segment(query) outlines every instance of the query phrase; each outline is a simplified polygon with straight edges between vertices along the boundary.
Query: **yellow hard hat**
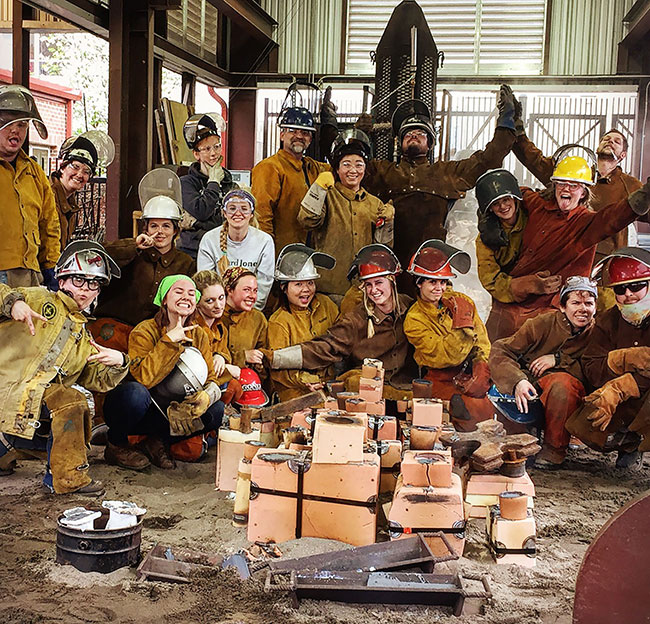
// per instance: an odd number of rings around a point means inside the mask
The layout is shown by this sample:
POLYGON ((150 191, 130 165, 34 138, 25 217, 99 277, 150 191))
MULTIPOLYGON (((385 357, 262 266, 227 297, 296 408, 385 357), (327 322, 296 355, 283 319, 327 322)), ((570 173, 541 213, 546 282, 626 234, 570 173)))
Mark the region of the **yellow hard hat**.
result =
POLYGON ((592 169, 584 158, 576 156, 570 156, 561 160, 556 167, 551 178, 552 181, 570 181, 590 185, 594 185, 593 173, 592 169))

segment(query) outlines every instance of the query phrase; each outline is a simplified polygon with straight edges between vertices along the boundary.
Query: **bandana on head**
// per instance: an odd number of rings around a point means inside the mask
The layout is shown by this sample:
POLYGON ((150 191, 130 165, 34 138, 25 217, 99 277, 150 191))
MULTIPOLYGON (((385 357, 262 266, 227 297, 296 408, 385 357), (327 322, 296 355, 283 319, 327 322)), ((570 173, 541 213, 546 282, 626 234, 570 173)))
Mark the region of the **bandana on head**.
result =
POLYGON ((224 208, 231 200, 241 200, 246 202, 251 206, 251 211, 255 211, 255 205, 256 201, 253 195, 247 191, 243 189, 233 189, 224 196, 223 203, 224 208))
POLYGON ((248 269, 244 267, 240 266, 232 266, 227 269, 224 273, 222 277, 226 291, 231 291, 235 289, 236 284, 241 277, 249 275, 256 277, 254 273, 248 269))
POLYGON ((159 286, 153 302, 155 306, 161 307, 163 301, 166 295, 173 285, 175 283, 182 280, 188 281, 192 283, 196 290, 195 295, 197 304, 199 302, 201 295, 194 281, 189 276, 177 274, 164 277, 159 286))

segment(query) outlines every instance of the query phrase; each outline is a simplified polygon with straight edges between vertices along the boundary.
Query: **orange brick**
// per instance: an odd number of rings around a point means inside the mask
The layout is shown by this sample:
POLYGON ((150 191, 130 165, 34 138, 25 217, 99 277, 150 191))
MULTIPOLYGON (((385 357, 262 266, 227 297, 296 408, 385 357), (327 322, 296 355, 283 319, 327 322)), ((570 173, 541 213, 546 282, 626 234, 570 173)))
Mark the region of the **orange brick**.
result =
POLYGON ((437 426, 442 424, 442 402, 437 399, 413 399, 412 403, 413 425, 437 426))
POLYGON ((424 487, 430 486, 439 487, 451 487, 452 481, 452 459, 450 450, 418 451, 409 450, 404 452, 401 468, 403 480, 405 485, 424 487))

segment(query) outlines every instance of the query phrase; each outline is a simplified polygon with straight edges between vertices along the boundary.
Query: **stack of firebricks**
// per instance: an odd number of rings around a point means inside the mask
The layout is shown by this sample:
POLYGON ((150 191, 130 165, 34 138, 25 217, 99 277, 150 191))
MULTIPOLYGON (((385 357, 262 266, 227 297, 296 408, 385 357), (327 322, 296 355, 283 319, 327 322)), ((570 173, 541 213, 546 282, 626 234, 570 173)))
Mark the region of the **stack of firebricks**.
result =
MULTIPOLYGON (((459 556, 463 553, 467 518, 485 518, 488 543, 497 563, 514 563, 525 566, 535 566, 535 522, 532 511, 535 488, 528 474, 513 478, 498 474, 475 474, 466 465, 455 469, 451 451, 439 443, 440 434, 454 430, 441 400, 423 397, 397 403, 403 419, 386 415, 382 392, 384 372, 379 360, 365 360, 358 394, 338 392, 327 400, 323 408, 294 412, 289 426, 281 430, 282 439, 273 423, 253 422, 250 434, 239 431, 239 419, 231 416, 229 426, 220 428, 217 458, 217 490, 235 492, 234 526, 247 527, 250 542, 282 542, 303 536, 333 539, 358 546, 375 543, 380 494, 392 498, 387 515, 390 539, 402 539, 416 533, 427 534, 442 531, 459 556)), ((431 549, 441 548, 439 540, 431 539, 431 549)), ((414 398, 422 390, 414 381, 414 398)))

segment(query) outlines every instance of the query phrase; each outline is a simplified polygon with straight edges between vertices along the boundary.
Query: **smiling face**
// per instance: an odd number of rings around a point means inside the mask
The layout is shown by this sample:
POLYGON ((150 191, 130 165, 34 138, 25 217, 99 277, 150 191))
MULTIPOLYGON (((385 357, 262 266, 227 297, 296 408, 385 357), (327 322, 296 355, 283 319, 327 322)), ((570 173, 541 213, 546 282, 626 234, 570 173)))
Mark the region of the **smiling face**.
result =
POLYGON ((26 138, 29 125, 29 121, 16 121, 3 128, 0 132, 0 158, 9 161, 13 161, 22 147, 26 138))
POLYGON ((224 289, 220 284, 214 284, 204 288, 198 307, 199 311, 204 318, 209 319, 218 319, 222 317, 225 307, 226 301, 226 297, 224 289))
POLYGON ((305 281, 291 281, 287 283, 285 291, 290 304, 299 309, 304 310, 308 308, 315 295, 316 287, 314 280, 307 280, 305 281))
POLYGON ((366 166, 365 162, 361 156, 354 154, 343 156, 338 166, 337 173, 342 185, 347 188, 356 192, 360 189, 361 182, 365 174, 366 166))
POLYGON ((194 283, 188 280, 178 280, 172 286, 163 300, 163 305, 166 305, 169 316, 175 315, 182 318, 190 316, 196 309, 196 289, 194 283))
POLYGON ((392 311, 394 306, 393 295, 392 282, 384 276, 365 279, 363 285, 366 294, 369 300, 379 309, 384 313, 388 313, 392 311))
POLYGON ((583 184, 575 182, 555 181, 554 185, 556 201, 562 213, 567 214, 578 206, 582 198, 588 194, 587 187, 583 184))
POLYGON ((302 156, 311 143, 313 137, 313 133, 307 130, 299 129, 287 128, 280 131, 280 138, 282 142, 282 147, 285 152, 296 158, 302 158, 302 156))
POLYGON ((215 165, 221 156, 222 152, 221 140, 219 136, 211 135, 201 140, 193 151, 194 156, 199 163, 204 164, 211 167, 215 165))
POLYGON ((618 162, 624 159, 627 153, 623 136, 617 132, 608 132, 607 134, 603 135, 596 150, 597 157, 611 160, 615 160, 618 162))
POLYGON ((154 239, 154 247, 162 254, 164 254, 171 250, 176 230, 175 229, 174 222, 168 219, 161 219, 153 218, 146 221, 145 233, 154 239))
POLYGON ((566 304, 560 306, 567 319, 575 329, 580 329, 589 325, 595 314, 596 310, 596 300, 593 294, 586 291, 572 291, 567 296, 566 304))
POLYGON ((91 168, 87 165, 78 161, 71 161, 64 166, 61 170, 61 175, 60 180, 61 184, 67 193, 71 194, 82 190, 88 182, 92 174, 91 168))
POLYGON ((517 218, 517 203, 515 198, 509 196, 498 199, 491 204, 490 208, 493 212, 500 220, 508 225, 514 225, 517 218))
POLYGON ((223 214, 229 225, 231 227, 237 230, 249 227, 249 225, 253 215, 253 211, 249 202, 240 198, 234 197, 227 202, 223 209, 223 214))
POLYGON ((429 303, 438 304, 449 283, 447 279, 442 279, 426 278, 417 285, 420 292, 420 296, 422 300, 429 303))
POLYGON ((227 302, 235 311, 248 311, 252 310, 257 300, 258 287, 256 277, 251 275, 245 275, 238 280, 233 290, 227 293, 227 302))

